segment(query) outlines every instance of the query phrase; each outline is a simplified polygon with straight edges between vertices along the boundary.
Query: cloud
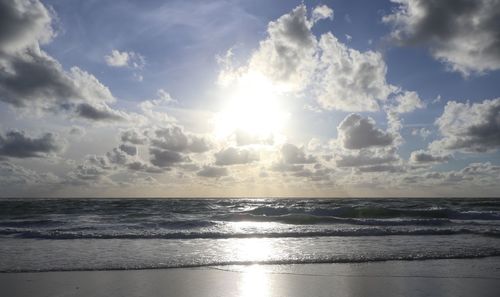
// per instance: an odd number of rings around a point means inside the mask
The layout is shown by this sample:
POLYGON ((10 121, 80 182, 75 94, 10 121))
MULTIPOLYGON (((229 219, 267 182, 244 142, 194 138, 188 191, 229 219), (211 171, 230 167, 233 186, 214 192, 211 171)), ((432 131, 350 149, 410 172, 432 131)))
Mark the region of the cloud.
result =
POLYGON ((434 153, 422 150, 418 150, 411 153, 410 158, 410 162, 417 164, 439 163, 442 163, 447 162, 452 159, 451 155, 435 154, 434 153))
POLYGON ((86 134, 86 130, 82 127, 76 126, 72 126, 68 131, 69 135, 76 137, 81 137, 85 135, 86 134))
POLYGON ((222 166, 228 165, 245 164, 260 160, 259 157, 255 152, 245 149, 238 149, 233 147, 229 147, 218 152, 214 154, 216 160, 214 164, 222 166))
POLYGON ((316 162, 316 158, 314 156, 310 155, 306 155, 303 150, 292 144, 288 143, 282 145, 280 152, 281 154, 281 160, 286 164, 309 164, 314 163, 316 162))
POLYGON ((250 71, 256 71, 263 74, 273 81, 287 89, 299 90, 303 88, 308 84, 312 74, 316 65, 315 57, 316 45, 317 41, 310 29, 312 24, 307 17, 307 9, 305 5, 299 5, 289 13, 284 15, 268 24, 268 38, 260 42, 259 49, 253 54, 250 60, 249 67, 250 71))
POLYGON ((405 91, 395 96, 394 100, 397 104, 389 108, 395 112, 400 114, 403 113, 408 113, 420 108, 424 108, 424 104, 416 92, 412 91, 405 91))
POLYGON ((253 134, 243 130, 239 129, 234 132, 234 135, 237 146, 241 146, 256 144, 271 145, 274 143, 274 139, 273 135, 269 135, 264 137, 260 135, 256 134, 253 134))
POLYGON ((386 149, 371 150, 373 149, 363 149, 358 152, 354 153, 350 153, 338 154, 335 159, 337 167, 358 167, 378 165, 397 162, 399 159, 395 153, 394 149, 384 150, 386 149))
POLYGON ((191 134, 185 133, 181 127, 172 125, 172 126, 155 130, 154 133, 156 137, 151 140, 151 144, 156 147, 177 152, 196 153, 200 153, 208 151, 211 147, 211 145, 208 140, 202 137, 191 134))
POLYGON ((281 146, 279 154, 279 159, 271 165, 270 169, 273 171, 284 172, 297 172, 305 170, 304 165, 316 163, 318 159, 312 155, 306 155, 303 149, 289 143, 286 143, 281 146))
POLYGON ((14 185, 41 185, 45 187, 51 184, 56 184, 60 182, 60 178, 55 175, 51 173, 45 173, 41 174, 8 161, 0 161, 0 184, 6 187, 10 187, 14 185))
POLYGON ((362 52, 349 47, 341 42, 330 32, 323 34, 318 38, 313 34, 312 29, 316 22, 322 19, 332 18, 334 12, 324 4, 313 9, 311 18, 309 18, 306 6, 302 4, 291 11, 268 24, 268 37, 259 43, 259 47, 252 55, 246 66, 235 68, 231 66, 232 50, 228 51, 227 56, 218 60, 223 65, 218 80, 224 85, 234 82, 248 74, 259 74, 266 77, 280 93, 299 95, 306 91, 312 94, 320 107, 327 110, 338 110, 355 112, 380 110, 380 103, 385 103, 392 93, 402 93, 402 89, 387 83, 386 78, 387 68, 381 53, 373 51, 362 52))
POLYGON ((103 118, 86 117, 87 113, 78 111, 78 107, 84 104, 95 109, 116 101, 107 87, 102 84, 92 75, 77 67, 72 67, 69 71, 65 71, 59 62, 40 49, 40 44, 49 43, 54 35, 51 25, 52 15, 39 0, 23 1, 14 0, 1 3, 0 30, 0 100, 19 108, 47 112, 60 112, 75 111, 76 115, 91 120, 99 120, 103 118))
POLYGON ((498 150, 500 147, 500 98, 489 100, 485 100, 479 103, 460 103, 453 101, 449 101, 446 105, 443 113, 436 121, 443 138, 430 144, 430 147, 435 150, 440 150, 444 149, 451 150, 459 150, 467 152, 482 152, 498 150))
POLYGON ((332 9, 325 5, 320 5, 316 7, 315 7, 312 12, 312 22, 315 23, 320 20, 324 19, 328 19, 332 20, 334 15, 334 13, 332 9))
POLYGON ((205 166, 201 169, 201 170, 197 172, 198 177, 199 176, 213 178, 217 178, 221 177, 226 176, 228 175, 228 171, 227 168, 223 167, 205 166))
POLYGON ((120 150, 131 156, 134 156, 138 154, 138 150, 136 146, 132 145, 125 144, 121 144, 119 147, 120 150))
POLYGON ((113 49, 110 54, 105 56, 105 60, 107 65, 113 67, 126 67, 141 68, 145 65, 145 60, 143 56, 139 54, 132 51, 126 52, 125 51, 121 52, 119 50, 113 49))
POLYGON ((411 134, 414 136, 419 136, 424 140, 432 134, 432 133, 429 129, 423 128, 421 128, 419 129, 416 128, 412 130, 411 134))
POLYGON ((51 154, 61 151, 64 146, 64 142, 59 139, 55 134, 50 133, 46 133, 37 138, 33 138, 26 136, 24 132, 20 131, 11 131, 4 134, 6 136, 0 135, 0 157, 28 158, 35 157, 45 157, 51 154))
POLYGON ((190 159, 186 157, 179 153, 175 151, 158 149, 159 148, 150 148, 149 152, 151 157, 150 162, 154 165, 160 167, 169 167, 177 163, 186 162, 190 159))
POLYGON ((124 120, 126 115, 110 108, 106 105, 103 105, 99 108, 86 103, 82 103, 77 106, 75 110, 76 114, 80 117, 96 121, 120 121, 124 120))
POLYGON ((349 149, 361 149, 371 147, 379 147, 390 146, 393 142, 395 138, 394 136, 377 128, 373 119, 369 117, 365 118, 357 114, 350 114, 341 122, 337 128, 339 137, 338 137, 344 148, 349 149))
POLYGON ((386 81, 386 77, 387 67, 380 53, 371 51, 363 52, 350 48, 343 44, 331 33, 326 33, 321 36, 319 44, 321 55, 319 69, 317 76, 317 89, 318 103, 325 109, 331 110, 356 111, 377 111, 379 108, 379 101, 385 101, 392 92, 396 91, 396 87, 389 85, 386 81))
POLYGON ((433 57, 445 63, 450 69, 461 72, 465 76, 475 72, 479 73, 500 69, 500 35, 498 31, 500 15, 500 0, 454 0, 434 1, 412 0, 392 0, 399 6, 394 12, 383 17, 383 21, 393 25, 392 37, 402 45, 423 45, 429 47, 433 57))
POLYGON ((141 135, 140 134, 138 131, 134 130, 126 130, 121 133, 121 139, 123 142, 127 142, 132 144, 139 145, 145 144, 147 139, 146 138, 145 136, 141 135))
POLYGON ((79 164, 71 171, 67 175, 66 183, 74 185, 79 185, 92 183, 98 181, 105 180, 109 172, 112 168, 112 164, 111 164, 107 157, 103 156, 91 155, 87 155, 81 164, 79 164))

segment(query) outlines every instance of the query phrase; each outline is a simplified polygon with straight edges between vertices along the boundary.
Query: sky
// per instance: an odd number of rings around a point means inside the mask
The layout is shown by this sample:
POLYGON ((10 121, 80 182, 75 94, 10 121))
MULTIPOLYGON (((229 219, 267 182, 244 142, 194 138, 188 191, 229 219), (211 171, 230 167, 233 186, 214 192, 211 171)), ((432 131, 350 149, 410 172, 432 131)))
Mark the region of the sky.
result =
POLYGON ((484 197, 500 195, 500 0, 272 1, 157 1, 0 0, 0 196, 7 197, 453 197, 484 197))

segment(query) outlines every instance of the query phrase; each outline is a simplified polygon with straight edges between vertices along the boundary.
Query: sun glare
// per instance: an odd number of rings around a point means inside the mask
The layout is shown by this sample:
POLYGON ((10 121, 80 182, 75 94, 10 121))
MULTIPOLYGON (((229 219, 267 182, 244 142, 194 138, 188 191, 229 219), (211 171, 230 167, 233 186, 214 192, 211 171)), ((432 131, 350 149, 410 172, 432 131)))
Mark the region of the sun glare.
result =
POLYGON ((269 138, 281 132, 288 117, 288 113, 281 107, 280 92, 276 85, 269 79, 263 75, 258 73, 248 73, 239 78, 237 85, 228 96, 228 100, 223 110, 217 114, 216 118, 215 133, 218 138, 224 138, 229 136, 236 131, 241 131, 260 138, 269 138))

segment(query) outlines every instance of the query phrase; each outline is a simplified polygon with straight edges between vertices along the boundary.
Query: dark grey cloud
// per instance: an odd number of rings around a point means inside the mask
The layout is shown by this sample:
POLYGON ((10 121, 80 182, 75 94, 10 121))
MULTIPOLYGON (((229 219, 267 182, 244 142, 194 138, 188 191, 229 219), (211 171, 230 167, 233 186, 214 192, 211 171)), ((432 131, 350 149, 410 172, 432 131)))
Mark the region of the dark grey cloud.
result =
POLYGON ((431 152, 420 150, 419 151, 415 151, 411 153, 410 158, 410 162, 417 164, 436 163, 440 163, 447 162, 451 159, 451 155, 434 154, 431 152))
POLYGON ((103 85, 92 75, 76 67, 72 67, 69 71, 65 71, 59 62, 40 49, 40 44, 49 42, 54 35, 51 25, 52 16, 48 9, 38 0, 27 1, 17 0, 1 1, 0 7, 0 100, 18 108, 48 112, 69 112, 89 120, 115 120, 119 117, 111 117, 111 108, 101 109, 115 100, 108 88, 103 85))
POLYGON ((339 138, 341 141, 344 148, 349 149, 361 149, 371 147, 379 147, 390 146, 393 142, 395 138, 394 136, 377 128, 373 119, 369 118, 364 118, 357 114, 350 114, 341 122, 337 128, 339 134, 339 138))
POLYGON ((197 172, 198 177, 199 176, 213 178, 217 178, 221 177, 226 176, 228 175, 228 171, 227 168, 223 167, 208 166, 204 166, 201 170, 197 172))
POLYGON ((175 151, 166 150, 155 148, 150 148, 149 152, 151 157, 150 162, 154 165, 160 167, 169 167, 177 163, 185 162, 189 162, 189 158, 184 156, 181 154, 175 151))
POLYGON ((496 150, 500 149, 500 97, 492 100, 485 100, 482 102, 472 104, 468 103, 461 103, 450 101, 446 105, 443 113, 436 121, 443 138, 430 144, 434 150, 460 150, 468 152, 483 152, 496 150))
POLYGON ((245 164, 260 160, 259 157, 255 152, 249 150, 243 149, 238 149, 233 147, 229 147, 218 152, 214 154, 216 160, 214 164, 222 166, 228 165, 245 164))
POLYGON ((119 147, 120 150, 131 156, 133 156, 137 155, 138 151, 137 147, 133 145, 123 144, 122 143, 119 147))
POLYGON ((124 165, 128 163, 129 163, 130 154, 126 153, 120 149, 116 148, 114 148, 114 149, 106 153, 106 157, 107 157, 110 163, 120 165, 124 165))
POLYGON ((169 168, 160 168, 153 166, 152 166, 141 161, 135 161, 128 164, 127 163, 127 168, 130 170, 137 171, 141 171, 149 173, 161 173, 165 171, 165 170, 169 170, 169 168))
POLYGON ((393 173, 400 172, 404 172, 406 171, 404 167, 400 165, 390 165, 382 164, 380 165, 366 166, 357 168, 358 172, 365 173, 387 172, 393 173))
POLYGON ((4 135, 0 135, 0 157, 30 158, 31 157, 44 157, 50 154, 59 152, 63 148, 64 144, 55 134, 50 133, 46 133, 36 138, 28 137, 23 131, 10 131, 4 135))
POLYGON ((98 121, 117 121, 124 120, 124 118, 121 114, 114 110, 104 105, 100 107, 93 106, 87 103, 81 103, 76 107, 75 112, 78 116, 91 120, 98 121))
POLYGON ((185 133, 181 127, 175 126, 170 127, 158 129, 154 131, 156 138, 151 139, 151 145, 155 147, 176 152, 193 153, 200 153, 205 152, 209 150, 211 146, 207 140, 201 137, 194 135, 185 133))
POLYGON ((454 70, 467 74, 471 72, 481 72, 500 69, 500 19, 500 1, 496 0, 392 0, 398 4, 398 9, 383 18, 385 22, 393 24, 394 28, 392 35, 397 42, 404 45, 423 45, 429 47, 434 57, 445 62, 454 70))

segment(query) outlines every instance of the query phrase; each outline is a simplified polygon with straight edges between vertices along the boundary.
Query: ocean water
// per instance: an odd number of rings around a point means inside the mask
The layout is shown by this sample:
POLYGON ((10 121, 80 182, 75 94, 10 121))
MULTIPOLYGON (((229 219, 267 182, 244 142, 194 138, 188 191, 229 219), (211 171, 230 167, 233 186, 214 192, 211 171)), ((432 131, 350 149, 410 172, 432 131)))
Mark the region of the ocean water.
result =
POLYGON ((210 266, 261 263, 274 264, 361 262, 395 260, 414 260, 500 256, 500 199, 476 199, 6 199, 0 200, 0 272, 79 270, 102 270, 210 266))

